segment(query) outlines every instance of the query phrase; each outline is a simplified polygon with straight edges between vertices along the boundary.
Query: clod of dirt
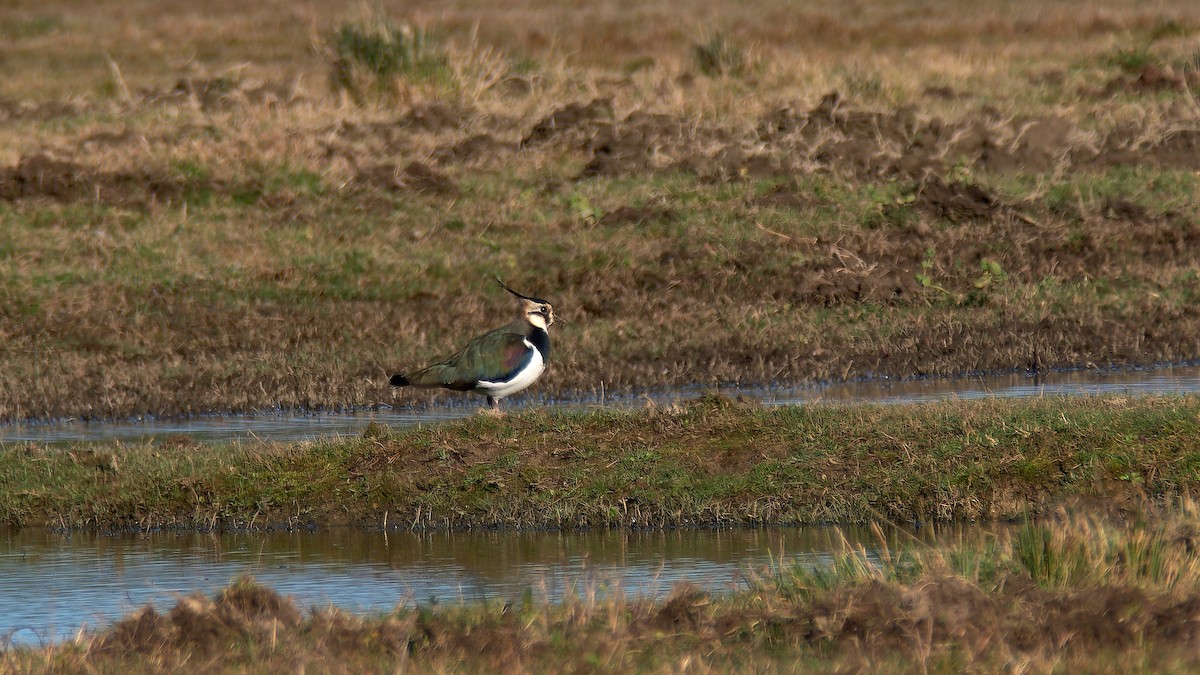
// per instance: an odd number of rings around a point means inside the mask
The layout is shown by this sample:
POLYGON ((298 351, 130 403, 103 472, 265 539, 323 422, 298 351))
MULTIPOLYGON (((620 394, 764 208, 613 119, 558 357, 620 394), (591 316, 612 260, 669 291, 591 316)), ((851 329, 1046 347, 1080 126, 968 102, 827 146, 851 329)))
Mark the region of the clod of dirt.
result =
POLYGON ((26 197, 41 196, 60 199, 73 195, 86 180, 86 168, 73 162, 56 159, 44 154, 38 154, 21 158, 16 166, 0 173, 0 198, 10 201, 26 197))
POLYGON ((221 76, 210 78, 185 77, 178 80, 172 88, 166 90, 148 91, 141 95, 143 103, 152 104, 193 102, 205 111, 225 108, 240 104, 261 105, 282 105, 297 101, 297 93, 293 86, 263 82, 254 83, 221 76))
POLYGON ((997 212, 1002 206, 999 200, 978 185, 961 182, 946 183, 941 177, 934 176, 918 184, 915 189, 914 207, 933 216, 945 219, 955 223, 987 219, 997 212))
POLYGON ((600 219, 599 223, 604 226, 613 227, 629 224, 638 226, 651 222, 671 222, 677 220, 679 215, 676 210, 666 206, 656 205, 639 207, 623 206, 604 214, 600 219))
POLYGON ((36 154, 21 158, 16 166, 0 170, 0 200, 9 201, 36 198, 46 198, 58 201, 94 200, 100 203, 122 205, 139 205, 150 199, 171 199, 181 197, 185 186, 180 180, 148 171, 136 173, 113 173, 97 172, 87 167, 69 160, 56 159, 45 154, 36 154))
POLYGON ((819 637, 838 643, 866 645, 881 651, 904 651, 914 649, 913 635, 921 635, 932 644, 956 642, 970 646, 973 651, 985 647, 1003 631, 1005 615, 1003 607, 976 587, 960 579, 944 577, 930 579, 920 586, 904 587, 873 581, 851 588, 839 590, 820 599, 812 609, 814 626, 819 637))
POLYGON ((1084 164, 1101 168, 1122 165, 1148 165, 1195 170, 1200 170, 1200 132, 1192 129, 1183 129, 1166 133, 1148 145, 1141 141, 1144 131, 1140 125, 1132 124, 1116 128, 1109 133, 1098 153, 1082 154, 1074 160, 1078 164, 1084 164))
POLYGON ((776 146, 786 150, 803 165, 860 178, 877 178, 896 175, 918 178, 943 172, 946 163, 958 160, 995 172, 1047 172, 1071 158, 1076 130, 1069 121, 1056 117, 1007 120, 994 112, 985 110, 957 122, 945 122, 939 119, 923 120, 915 108, 901 107, 892 112, 877 112, 854 109, 837 91, 827 94, 811 111, 798 104, 791 104, 774 110, 759 121, 756 136, 770 148, 776 146))
POLYGON ((664 632, 681 632, 697 630, 701 624, 704 608, 710 604, 711 600, 708 594, 693 585, 684 583, 676 586, 669 597, 662 606, 649 620, 650 625, 664 632))
POLYGON ((1016 119, 1000 125, 990 125, 982 120, 977 120, 954 134, 950 149, 950 155, 964 158, 989 171, 1003 173, 1019 171, 1034 172, 1044 172, 1052 170, 1058 162, 1066 158, 1071 147, 1071 136, 1074 131, 1073 124, 1061 118, 1048 117, 1032 119, 1016 119))
POLYGON ((290 628, 299 624, 301 615, 292 602, 269 589, 250 583, 242 583, 225 589, 213 600, 198 596, 183 597, 170 612, 164 615, 147 606, 132 616, 119 622, 88 648, 100 653, 109 651, 151 653, 166 648, 190 648, 206 651, 229 639, 268 640, 281 627, 290 628))
POLYGON ((1035 120, 1022 124, 1024 131, 1021 133, 1014 153, 1023 170, 1031 172, 1044 172, 1052 170, 1059 159, 1070 145, 1070 137, 1076 128, 1064 118, 1051 117, 1035 120))
POLYGON ((535 78, 530 76, 508 76, 498 82, 494 85, 494 90, 503 95, 516 98, 523 97, 530 95, 534 91, 535 78))
MULTIPOLYGON (((764 141, 777 136, 795 133, 804 133, 811 137, 815 131, 832 127, 845 126, 851 112, 843 95, 836 90, 825 95, 819 103, 810 110, 804 110, 798 102, 784 106, 763 117, 758 126, 759 135, 764 141)), ((856 112, 857 116, 870 115, 870 113, 856 112)))
POLYGON ((521 142, 521 147, 536 145, 561 135, 571 133, 584 133, 594 128, 598 123, 611 120, 614 113, 612 99, 597 98, 588 103, 570 103, 538 121, 521 142))
POLYGON ((813 159, 818 163, 840 173, 848 173, 855 176, 871 176, 875 174, 883 174, 890 163, 880 144, 873 139, 853 137, 852 138, 832 140, 821 145, 813 155, 813 159))
POLYGON ((817 106, 811 111, 810 116, 812 119, 821 120, 832 122, 837 122, 843 119, 845 99, 840 92, 835 90, 825 95, 817 106))
POLYGON ((805 210, 818 204, 819 200, 803 193, 794 185, 781 185, 775 186, 764 194, 751 198, 746 201, 747 206, 756 207, 784 207, 799 211, 805 210))
MULTIPOLYGON (((1145 131, 1139 124, 1115 129, 1097 146, 1070 121, 1057 116, 1008 118, 997 110, 983 109, 958 121, 922 118, 916 108, 906 107, 881 112, 856 109, 836 90, 809 109, 796 102, 776 109, 760 119, 753 136, 714 126, 696 126, 677 116, 636 111, 620 122, 607 121, 608 102, 599 100, 587 105, 572 104, 543 119, 526 139, 526 145, 567 133, 593 154, 579 177, 610 176, 668 169, 689 171, 706 178, 728 179, 747 175, 768 176, 787 171, 827 171, 857 179, 910 178, 918 181, 945 173, 945 166, 959 163, 997 173, 1046 173, 1064 166, 1104 167, 1119 164, 1150 164, 1186 168, 1200 168, 1200 132, 1175 131, 1153 144, 1144 143, 1145 131)), ((451 159, 455 153, 444 150, 444 156, 451 159)))
POLYGON ((1147 158, 1151 163, 1167 167, 1173 167, 1191 169, 1200 169, 1200 131, 1192 130, 1183 130, 1168 135, 1159 142, 1146 150, 1143 154, 1144 162, 1147 158))
POLYGON ((456 192, 456 186, 450 178, 443 174, 418 161, 413 161, 402 168, 390 163, 379 164, 359 172, 354 182, 394 192, 428 192, 446 194, 456 192))
POLYGON ((592 152, 592 157, 581 173, 580 178, 602 175, 618 175, 667 169, 689 171, 706 178, 726 179, 731 176, 774 174, 778 169, 776 162, 763 153, 748 153, 742 149, 744 142, 737 133, 718 126, 697 127, 678 117, 641 111, 635 111, 618 123, 602 123, 586 148, 592 152), (715 154, 704 148, 721 147, 715 154))
POLYGON ((794 103, 776 109, 761 118, 756 128, 756 132, 760 140, 769 141, 791 132, 805 124, 807 119, 807 114, 797 109, 794 103))
POLYGON ((1186 74, 1177 73, 1170 65, 1147 64, 1134 75, 1120 75, 1109 81, 1099 94, 1103 96, 1112 96, 1120 94, 1150 94, 1165 91, 1182 91, 1190 86, 1194 87, 1200 83, 1200 74, 1193 72, 1186 74))
POLYGON ((164 449, 169 449, 184 450, 202 447, 200 443, 194 439, 191 435, 184 433, 169 433, 156 443, 157 446, 164 449))
POLYGON ((1131 222, 1137 222, 1145 220, 1149 215, 1146 209, 1140 205, 1134 203, 1124 199, 1116 198, 1109 198, 1103 204, 1100 210, 1103 217, 1112 220, 1131 222))
POLYGON ((621 175, 654 168, 658 150, 673 137, 681 137, 679 120, 667 115, 646 113, 642 111, 635 111, 618 124, 609 124, 601 128, 589 145, 593 155, 581 174, 582 178, 600 175, 621 175))
POLYGON ((504 142, 489 134, 484 133, 471 136, 456 143, 441 148, 434 153, 434 159, 440 163, 465 163, 493 158, 510 153, 516 149, 513 144, 504 142))
POLYGON ((992 132, 982 120, 972 120, 959 125, 948 125, 944 128, 938 128, 937 133, 939 141, 944 137, 948 153, 954 156, 975 156, 989 148, 997 146, 992 132))
POLYGON ((78 102, 62 101, 49 101, 41 103, 32 103, 8 98, 0 97, 0 121, 12 119, 27 119, 46 120, 58 117, 77 116, 83 112, 84 106, 78 102))
POLYGON ((238 84, 229 78, 219 77, 217 78, 183 78, 177 81, 176 85, 170 93, 178 97, 194 97, 207 109, 219 103, 224 96, 236 90, 238 84))
POLYGON ((474 113, 469 109, 457 106, 452 106, 438 102, 413 106, 397 123, 407 129, 435 133, 450 130, 455 130, 464 127, 474 113))
POLYGON ((781 168, 778 163, 768 155, 756 152, 749 152, 739 146, 728 146, 717 152, 712 159, 712 165, 718 171, 721 178, 729 180, 751 177, 759 178, 772 176, 781 172, 781 168))
POLYGON ((82 143, 85 147, 89 146, 120 147, 135 142, 139 135, 127 126, 121 132, 106 130, 102 130, 94 133, 83 139, 82 143))
POLYGON ((874 178, 895 174, 918 176, 940 168, 939 151, 943 141, 940 135, 930 135, 931 125, 937 132, 936 123, 919 123, 915 109, 904 107, 890 113, 857 110, 852 108, 839 91, 828 93, 813 109, 805 111, 801 105, 794 104, 778 109, 761 119, 757 128, 758 137, 769 145, 778 145, 803 164, 849 176, 874 178))
POLYGON ((960 98, 961 94, 949 86, 937 86, 931 85, 924 88, 922 94, 928 97, 944 100, 954 100, 960 98))

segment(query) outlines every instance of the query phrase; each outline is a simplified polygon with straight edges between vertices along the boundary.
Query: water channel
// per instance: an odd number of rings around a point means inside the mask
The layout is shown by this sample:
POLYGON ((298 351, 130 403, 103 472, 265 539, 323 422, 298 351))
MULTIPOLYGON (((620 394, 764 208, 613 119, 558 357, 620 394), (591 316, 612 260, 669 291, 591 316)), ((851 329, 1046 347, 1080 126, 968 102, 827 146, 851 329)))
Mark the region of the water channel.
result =
MULTIPOLYGON (((300 609, 330 605, 354 612, 386 612, 400 605, 481 601, 518 602, 527 595, 555 602, 570 594, 622 592, 630 596, 660 596, 685 579, 715 592, 734 590, 779 565, 828 566, 833 552, 842 550, 843 541, 861 545, 874 557, 879 542, 868 531, 857 528, 812 527, 759 529, 555 532, 372 532, 343 528, 318 532, 240 533, 161 532, 107 535, 27 529, 0 532, 0 644, 38 645, 70 638, 83 627, 100 628, 148 603, 167 611, 180 596, 195 592, 211 594, 244 574, 293 599, 300 609)), ((963 536, 961 528, 925 529, 914 534, 897 532, 892 537, 963 536)))
MULTIPOLYGON (((714 591, 734 589, 770 564, 827 565, 840 546, 841 535, 873 552, 878 543, 866 532, 850 528, 780 528, 756 530, 601 531, 577 533, 384 533, 342 529, 311 533, 226 534, 157 532, 107 535, 37 530, 0 531, 0 643, 35 645, 70 638, 83 627, 100 628, 148 602, 167 610, 181 594, 210 593, 247 574, 295 600, 301 608, 331 604, 354 612, 384 612, 402 603, 518 600, 527 593, 553 601, 567 593, 610 592, 656 596, 669 592, 674 583, 686 580, 714 591)), ((950 398, 1200 394, 1200 366, 1188 365, 1144 370, 1058 372, 1033 378, 1022 374, 970 378, 864 382, 796 389, 740 389, 770 405, 872 402, 891 404, 924 402, 950 398)), ((372 421, 400 427, 474 415, 475 407, 461 406, 423 411, 377 411, 354 415, 264 415, 98 424, 75 423, 0 427, 0 443, 152 442, 167 435, 184 434, 199 442, 289 441, 355 434, 372 421)), ((702 390, 649 396, 662 403, 702 394, 702 390)), ((963 536, 963 530, 922 530, 920 537, 963 536)), ((607 405, 636 406, 645 402, 641 398, 603 402, 607 405)), ((600 405, 597 401, 569 403, 575 406, 600 405)))
MULTIPOLYGON (((796 388, 723 388, 721 393, 750 395, 769 405, 806 405, 826 403, 871 403, 896 404, 928 402, 945 399, 1017 398, 1067 396, 1200 394, 1200 365, 1190 364, 1147 369, 1049 371, 1035 377, 1022 373, 953 378, 935 378, 900 380, 880 379, 796 388)), ((397 428, 473 416, 482 402, 475 396, 454 395, 458 405, 416 410, 377 410, 352 414, 279 413, 106 423, 67 422, 54 424, 0 425, 0 445, 24 442, 54 443, 104 442, 143 443, 181 434, 196 442, 290 442, 357 434, 371 421, 397 428)), ((524 399, 504 402, 505 408, 519 409, 522 405, 548 405, 565 408, 585 408, 591 406, 639 407, 649 399, 661 404, 694 397, 712 389, 694 388, 604 400, 551 402, 524 399)))

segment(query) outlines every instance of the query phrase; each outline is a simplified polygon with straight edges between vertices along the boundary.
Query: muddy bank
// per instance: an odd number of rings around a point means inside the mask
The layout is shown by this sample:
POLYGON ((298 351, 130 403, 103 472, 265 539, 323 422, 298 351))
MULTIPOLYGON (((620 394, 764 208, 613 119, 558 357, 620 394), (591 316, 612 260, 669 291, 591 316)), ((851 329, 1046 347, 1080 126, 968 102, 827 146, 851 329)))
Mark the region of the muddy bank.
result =
POLYGON ((105 631, 65 645, 9 651, 2 657, 11 665, 26 664, 52 653, 56 662, 102 669, 135 662, 168 669, 201 659, 212 668, 256 666, 269 670, 299 665, 384 669, 401 664, 421 668, 459 667, 499 672, 582 667, 593 658, 619 669, 657 667, 701 657, 711 668, 780 667, 799 658, 818 669, 934 666, 938 668, 999 666, 1017 657, 1026 662, 1102 668, 1118 663, 1196 664, 1190 646, 1200 630, 1196 617, 1200 595, 1158 595, 1134 588, 1106 587, 1077 592, 1047 592, 1029 588, 1028 580, 1014 577, 1000 592, 986 593, 960 579, 932 576, 909 585, 871 582, 859 587, 815 592, 795 597, 767 595, 716 598, 682 585, 665 602, 569 602, 561 607, 535 605, 431 610, 403 609, 385 617, 361 617, 333 608, 304 611, 273 591, 244 582, 210 598, 188 597, 166 611, 144 608, 105 631), (567 651, 553 646, 557 639, 588 647, 567 651))

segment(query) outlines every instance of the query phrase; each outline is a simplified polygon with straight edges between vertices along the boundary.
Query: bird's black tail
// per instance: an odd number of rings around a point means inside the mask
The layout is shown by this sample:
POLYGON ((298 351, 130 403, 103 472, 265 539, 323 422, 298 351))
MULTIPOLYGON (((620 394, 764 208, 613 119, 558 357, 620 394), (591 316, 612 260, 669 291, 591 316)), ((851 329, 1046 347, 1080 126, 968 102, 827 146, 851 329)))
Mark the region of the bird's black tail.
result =
POLYGON ((392 375, 389 381, 392 386, 399 387, 409 386, 410 380, 402 373, 397 373, 392 375))

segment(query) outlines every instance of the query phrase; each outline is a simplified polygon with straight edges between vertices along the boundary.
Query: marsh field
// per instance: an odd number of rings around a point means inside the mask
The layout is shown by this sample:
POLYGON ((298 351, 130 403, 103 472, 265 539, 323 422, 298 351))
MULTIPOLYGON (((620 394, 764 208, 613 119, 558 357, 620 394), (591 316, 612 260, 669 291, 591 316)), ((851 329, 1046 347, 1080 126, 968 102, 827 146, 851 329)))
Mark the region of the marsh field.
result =
MULTIPOLYGON (((453 352, 465 338, 507 321, 513 305, 491 278, 555 303, 554 354, 533 395, 576 400, 683 386, 757 385, 1178 363, 1200 357, 1200 9, 1190 1, 897 0, 753 3, 502 0, 493 3, 75 2, 13 0, 0 12, 0 422, 441 405, 459 395, 389 389, 390 373, 453 352)), ((192 598, 65 644, 5 650, 0 668, 18 670, 612 671, 1194 670, 1200 628, 1200 579, 1196 548, 1200 403, 1193 397, 961 402, 928 406, 765 409, 748 400, 712 396, 644 411, 524 412, 405 431, 373 427, 354 440, 206 447, 180 436, 141 446, 0 447, 0 520, 11 526, 79 528, 430 527, 655 527, 1037 519, 1016 534, 933 549, 896 544, 895 557, 875 566, 850 549, 827 574, 778 569, 741 595, 714 596, 683 587, 668 599, 407 609, 380 618, 301 610, 271 590, 240 581, 213 599, 192 598)))
POLYGON ((1179 361, 1200 355, 1197 83, 1199 10, 1190 3, 853 2, 831 7, 767 1, 753 5, 629 3, 404 4, 383 15, 331 3, 10 3, 2 16, 4 78, 0 88, 1 419, 98 418, 293 407, 328 408, 426 402, 427 395, 389 392, 390 372, 456 349, 463 339, 507 320, 513 306, 491 277, 554 302, 564 320, 540 394, 559 395, 690 384, 786 382, 1179 361))

